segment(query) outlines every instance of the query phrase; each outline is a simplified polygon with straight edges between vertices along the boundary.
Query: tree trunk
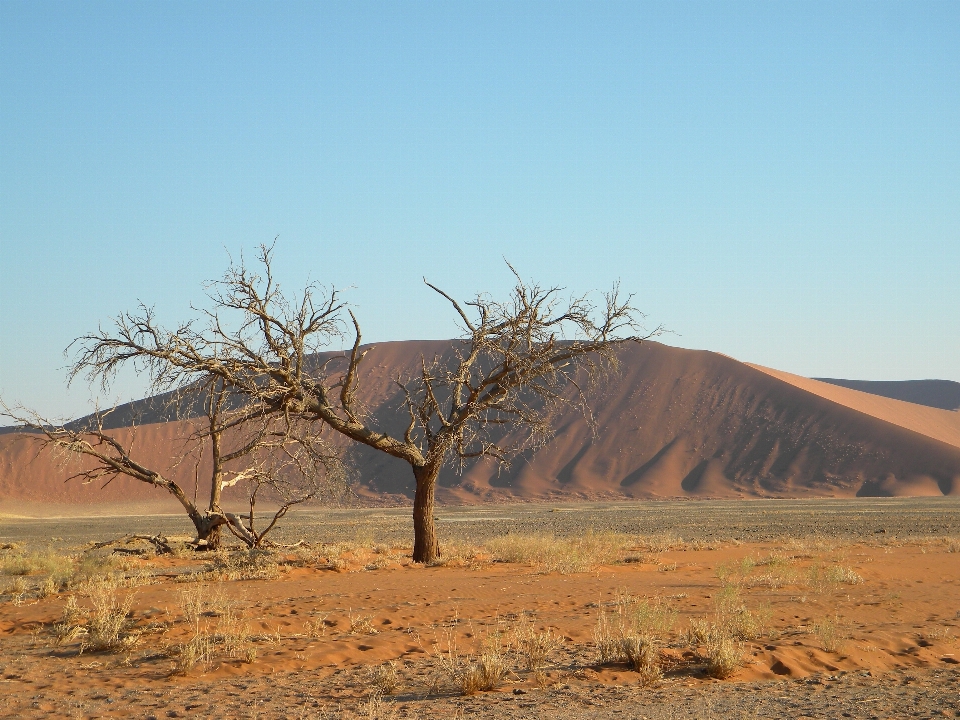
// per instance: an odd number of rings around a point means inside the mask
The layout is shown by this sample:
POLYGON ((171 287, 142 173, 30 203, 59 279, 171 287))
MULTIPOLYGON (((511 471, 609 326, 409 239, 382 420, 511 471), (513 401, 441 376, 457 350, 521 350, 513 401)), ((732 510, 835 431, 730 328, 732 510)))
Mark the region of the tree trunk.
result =
POLYGON ((194 523, 197 534, 197 546, 202 549, 209 550, 214 550, 220 547, 222 532, 222 526, 226 521, 225 516, 205 514, 198 517, 192 518, 194 523))
POLYGON ((413 517, 414 521, 415 541, 412 561, 419 563, 430 563, 440 559, 440 550, 436 534, 434 514, 434 500, 436 480, 439 474, 439 467, 429 465, 421 467, 414 466, 413 470, 416 480, 416 486, 413 517))

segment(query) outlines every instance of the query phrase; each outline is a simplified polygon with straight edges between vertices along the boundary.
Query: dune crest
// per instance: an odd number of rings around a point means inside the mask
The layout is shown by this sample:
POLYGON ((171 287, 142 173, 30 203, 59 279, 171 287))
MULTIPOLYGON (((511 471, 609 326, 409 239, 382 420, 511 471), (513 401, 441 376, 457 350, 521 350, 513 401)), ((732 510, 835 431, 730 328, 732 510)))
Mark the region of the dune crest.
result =
MULTIPOLYGON (((441 475, 437 496, 441 502, 458 503, 575 499, 903 496, 960 494, 960 413, 908 403, 741 362, 714 352, 681 349, 650 342, 623 348, 619 368, 590 393, 593 427, 573 406, 556 417, 556 435, 545 447, 520 457, 507 469, 485 460, 468 465, 461 475, 451 467, 441 475)), ((0 498, 7 513, 19 504, 169 502, 159 491, 122 478, 103 488, 63 482, 70 473, 51 456, 38 456, 30 437, 0 434, 0 498)), ((421 357, 449 362, 453 354, 450 341, 386 342, 371 348, 363 367, 358 397, 381 430, 402 435, 405 423, 394 378, 418 372, 421 357)), ((357 472, 361 495, 371 502, 408 502, 413 492, 412 475, 407 464, 365 447, 344 445, 357 472)), ((189 429, 189 421, 163 422, 162 415, 153 415, 155 422, 137 427, 137 441, 149 461, 162 466, 178 454, 178 439, 189 429)), ((171 474, 193 493, 193 464, 187 461, 171 474)), ((123 411, 134 417, 135 403, 123 411)))

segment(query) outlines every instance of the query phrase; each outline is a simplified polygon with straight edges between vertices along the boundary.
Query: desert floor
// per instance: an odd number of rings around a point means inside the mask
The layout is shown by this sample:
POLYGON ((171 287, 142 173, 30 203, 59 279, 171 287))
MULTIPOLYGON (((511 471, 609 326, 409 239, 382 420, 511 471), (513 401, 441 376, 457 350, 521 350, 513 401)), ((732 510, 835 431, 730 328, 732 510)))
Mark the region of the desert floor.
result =
POLYGON ((457 718, 960 717, 960 503, 954 499, 892 499, 888 500, 696 502, 443 508, 437 513, 445 560, 432 568, 409 564, 410 523, 407 509, 317 511, 290 517, 276 541, 301 545, 251 553, 233 548, 205 554, 184 550, 156 557, 147 543, 131 542, 93 548, 90 544, 130 533, 187 534, 180 517, 0 519, 0 717, 457 718), (635 668, 623 653, 626 647, 647 648, 635 668))

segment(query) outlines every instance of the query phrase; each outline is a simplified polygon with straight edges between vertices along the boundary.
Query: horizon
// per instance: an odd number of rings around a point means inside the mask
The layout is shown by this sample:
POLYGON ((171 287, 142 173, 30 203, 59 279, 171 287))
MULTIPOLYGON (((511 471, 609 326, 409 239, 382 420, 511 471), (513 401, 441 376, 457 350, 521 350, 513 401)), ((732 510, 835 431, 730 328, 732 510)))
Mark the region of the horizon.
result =
MULTIPOLYGON (((203 281, 218 279, 229 260, 277 237, 276 272, 291 293, 310 280, 345 288, 370 343, 455 336, 454 315, 420 283, 423 275, 461 300, 485 290, 500 296, 511 286, 506 259, 526 278, 580 292, 605 289, 618 279, 654 327, 662 324, 675 333, 659 340, 678 347, 704 349, 802 376, 854 380, 960 380, 960 139, 960 7, 952 3, 609 3, 323 4, 162 4, 6 2, 0 13, 0 397, 63 418, 89 413, 95 399, 82 383, 66 392, 62 350, 69 342, 143 300, 169 325, 187 319, 203 298, 203 281)), ((125 402, 142 396, 143 383, 127 372, 104 400, 125 402)))

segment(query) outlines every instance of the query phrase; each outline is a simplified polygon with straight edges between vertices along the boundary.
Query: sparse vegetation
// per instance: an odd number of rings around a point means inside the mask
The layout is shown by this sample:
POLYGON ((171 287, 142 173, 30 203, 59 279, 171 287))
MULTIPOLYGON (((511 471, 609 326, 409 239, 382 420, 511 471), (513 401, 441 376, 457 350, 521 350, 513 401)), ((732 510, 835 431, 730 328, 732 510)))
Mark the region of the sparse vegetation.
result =
POLYGON ((545 572, 558 572, 562 574, 588 571, 602 564, 608 564, 622 559, 625 551, 632 546, 632 539, 628 536, 615 533, 597 534, 589 531, 580 537, 558 538, 552 535, 508 535, 488 541, 486 545, 494 561, 529 564, 545 572))
POLYGON ((521 665, 528 671, 539 672, 543 670, 547 663, 549 656, 562 645, 562 639, 549 628, 538 630, 534 622, 526 616, 522 616, 514 630, 514 638, 516 649, 521 665))
POLYGON ((813 624, 812 631, 817 638, 822 649, 828 652, 837 652, 842 649, 847 639, 846 635, 839 617, 826 617, 813 624))
POLYGON ((373 616, 356 614, 355 616, 352 612, 349 616, 349 628, 348 633, 356 635, 375 635, 379 632, 372 624, 373 616))
POLYGON ((380 695, 391 695, 397 691, 401 685, 401 679, 396 666, 396 662, 390 661, 376 666, 370 670, 370 681, 380 695))
POLYGON ((636 598, 622 591, 618 596, 612 615, 601 608, 595 629, 594 636, 598 662, 602 664, 610 662, 625 662, 640 674, 641 683, 651 683, 657 681, 662 675, 659 647, 665 637, 671 630, 676 620, 676 610, 659 598, 636 598))

